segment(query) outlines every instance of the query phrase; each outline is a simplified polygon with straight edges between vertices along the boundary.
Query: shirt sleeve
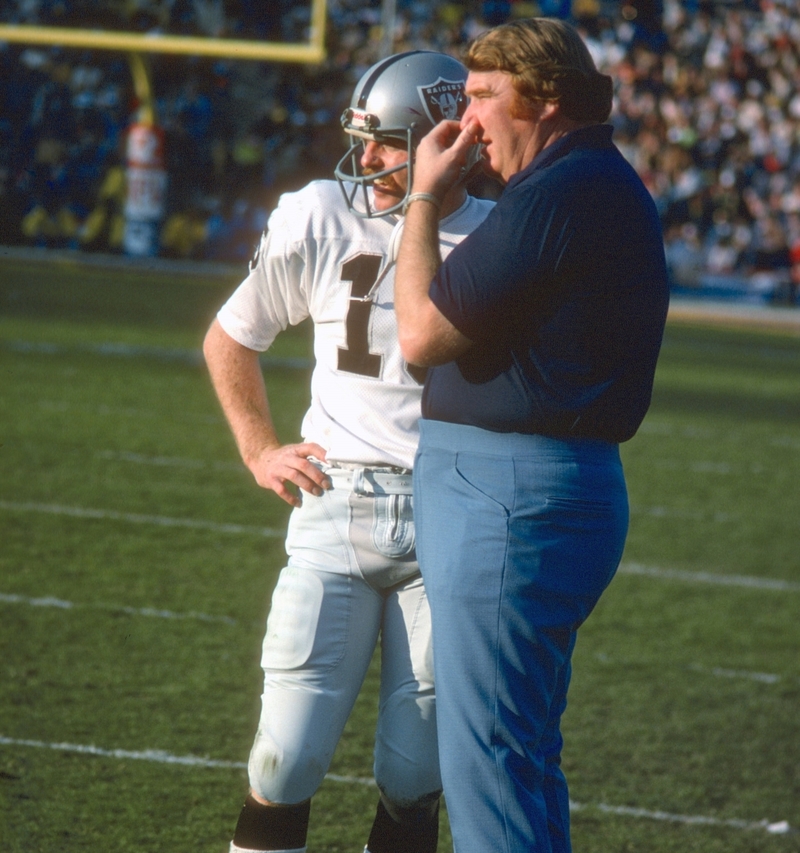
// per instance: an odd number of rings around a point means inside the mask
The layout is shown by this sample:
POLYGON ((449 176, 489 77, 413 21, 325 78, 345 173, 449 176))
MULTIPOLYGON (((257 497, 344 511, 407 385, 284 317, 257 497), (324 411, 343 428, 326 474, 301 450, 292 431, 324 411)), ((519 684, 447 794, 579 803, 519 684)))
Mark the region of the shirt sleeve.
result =
POLYGON ((435 305, 454 326, 473 342, 490 341, 506 337, 519 321, 519 312, 530 303, 531 288, 547 276, 547 234, 538 212, 544 208, 537 200, 537 190, 523 187, 504 196, 481 225, 452 251, 444 261, 431 284, 430 295, 435 305))
POLYGON ((306 242, 298 226, 305 218, 295 199, 284 197, 269 219, 268 229, 262 237, 247 276, 219 311, 217 317, 223 329, 241 345, 260 352, 266 351, 280 331, 309 317, 308 270, 306 242))

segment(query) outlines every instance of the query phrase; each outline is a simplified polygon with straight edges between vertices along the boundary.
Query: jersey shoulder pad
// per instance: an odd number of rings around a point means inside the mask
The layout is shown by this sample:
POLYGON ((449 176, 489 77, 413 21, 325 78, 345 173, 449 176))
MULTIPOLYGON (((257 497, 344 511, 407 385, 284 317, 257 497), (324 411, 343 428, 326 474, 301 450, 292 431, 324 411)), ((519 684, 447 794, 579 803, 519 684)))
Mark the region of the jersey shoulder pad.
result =
POLYGON ((469 199, 469 204, 467 208, 467 215, 480 221, 486 217, 496 205, 496 201, 487 199, 470 196, 469 199))
POLYGON ((452 235, 456 237, 463 237, 475 230, 486 218, 495 206, 495 201, 468 196, 468 201, 456 213, 441 222, 441 235, 452 235))
POLYGON ((358 220, 348 209, 342 192, 337 182, 328 180, 314 180, 298 191, 282 194, 269 219, 268 228, 270 232, 281 231, 289 241, 311 238, 340 237, 349 237, 358 224, 358 220))
POLYGON ((313 181, 299 190, 284 193, 279 197, 278 201, 269 218, 268 226, 272 231, 278 224, 282 226, 296 222, 307 222, 325 194, 325 188, 318 185, 326 183, 322 181, 313 181))

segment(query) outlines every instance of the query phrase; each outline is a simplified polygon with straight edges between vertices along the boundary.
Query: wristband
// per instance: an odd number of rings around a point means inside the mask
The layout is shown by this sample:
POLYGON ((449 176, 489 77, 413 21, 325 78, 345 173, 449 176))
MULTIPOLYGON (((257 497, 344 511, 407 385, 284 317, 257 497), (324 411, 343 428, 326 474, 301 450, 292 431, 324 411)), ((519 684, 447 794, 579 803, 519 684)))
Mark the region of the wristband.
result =
POLYGON ((429 202, 434 205, 438 212, 441 208, 441 202, 434 194, 426 192, 419 192, 410 194, 403 207, 403 215, 406 215, 409 206, 415 201, 421 200, 429 202))

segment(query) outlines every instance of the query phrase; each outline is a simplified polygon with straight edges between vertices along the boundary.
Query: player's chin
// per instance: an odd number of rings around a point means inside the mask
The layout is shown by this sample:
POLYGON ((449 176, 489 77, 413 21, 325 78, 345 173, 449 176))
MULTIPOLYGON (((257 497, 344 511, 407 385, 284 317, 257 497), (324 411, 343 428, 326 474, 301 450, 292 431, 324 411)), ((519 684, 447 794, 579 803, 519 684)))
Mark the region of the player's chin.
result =
POLYGON ((395 191, 389 191, 374 187, 373 192, 374 204, 374 208, 379 211, 387 210, 401 202, 405 195, 405 192, 395 191))

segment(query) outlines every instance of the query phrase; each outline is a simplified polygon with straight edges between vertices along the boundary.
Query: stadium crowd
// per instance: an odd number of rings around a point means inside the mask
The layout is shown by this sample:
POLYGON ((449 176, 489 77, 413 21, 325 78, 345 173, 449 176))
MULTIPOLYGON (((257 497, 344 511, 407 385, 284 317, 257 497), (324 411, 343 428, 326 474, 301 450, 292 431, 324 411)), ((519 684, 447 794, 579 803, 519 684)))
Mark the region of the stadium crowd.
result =
MULTIPOLYGON (((512 17, 539 14, 567 17, 580 27, 600 68, 615 77, 614 139, 643 177, 661 212, 673 284, 691 287, 740 282, 779 301, 797 303, 800 286, 800 16, 794 0, 484 0, 440 3, 397 0, 393 51, 428 47, 456 54, 479 30, 512 17)), ((329 177, 344 147, 338 120, 359 75, 378 58, 381 45, 381 0, 329 0, 326 61, 320 66, 155 55, 148 57, 157 124, 164 130, 168 189, 158 252, 165 256, 228 261, 246 260, 279 194, 317 177, 329 177)), ((127 58, 112 52, 0 44, 0 243, 122 252, 125 186, 125 137, 138 109, 127 58)), ((258 0, 126 0, 101 4, 95 0, 14 0, 3 5, 0 23, 74 26, 294 42, 306 40, 310 12, 307 0, 263 3, 258 0)))

